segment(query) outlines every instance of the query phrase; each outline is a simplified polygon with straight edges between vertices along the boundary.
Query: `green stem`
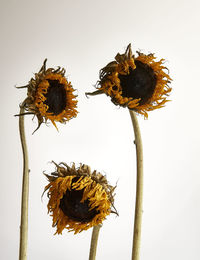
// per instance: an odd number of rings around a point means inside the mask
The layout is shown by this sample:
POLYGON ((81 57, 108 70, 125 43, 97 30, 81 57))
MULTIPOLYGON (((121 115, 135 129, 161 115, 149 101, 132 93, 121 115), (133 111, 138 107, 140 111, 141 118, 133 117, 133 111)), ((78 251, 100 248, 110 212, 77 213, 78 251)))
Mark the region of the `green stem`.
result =
POLYGON ((129 110, 134 130, 135 138, 136 151, 137 163, 137 176, 136 193, 135 214, 133 241, 132 254, 132 260, 139 260, 140 247, 141 235, 142 215, 142 210, 143 210, 142 206, 143 202, 143 155, 142 142, 138 121, 135 112, 131 110, 129 110))
MULTIPOLYGON (((20 138, 22 147, 23 157, 23 176, 22 187, 21 208, 21 214, 20 235, 20 241, 19 256, 19 260, 26 260, 27 258, 27 250, 28 230, 28 206, 29 186, 29 177, 28 158, 28 154, 26 142, 24 126, 24 115, 20 115, 22 116, 19 116, 19 126, 20 138)), ((23 103, 20 108, 20 114, 24 114, 24 103, 23 103)))
POLYGON ((90 250, 89 260, 95 260, 96 256, 97 245, 99 233, 101 226, 102 225, 96 225, 98 226, 94 226, 93 228, 91 241, 90 250))

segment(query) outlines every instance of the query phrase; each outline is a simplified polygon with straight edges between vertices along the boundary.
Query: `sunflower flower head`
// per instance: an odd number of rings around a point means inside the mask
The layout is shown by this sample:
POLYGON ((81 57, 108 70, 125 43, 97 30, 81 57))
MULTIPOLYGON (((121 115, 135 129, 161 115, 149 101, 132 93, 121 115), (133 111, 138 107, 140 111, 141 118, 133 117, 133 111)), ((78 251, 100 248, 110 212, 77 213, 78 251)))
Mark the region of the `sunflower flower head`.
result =
POLYGON ((48 179, 49 183, 45 188, 49 199, 48 206, 48 213, 50 213, 53 219, 53 223, 52 226, 57 228, 56 234, 62 234, 63 229, 66 229, 75 233, 79 233, 103 222, 108 215, 111 213, 118 213, 111 208, 115 209, 113 203, 114 203, 113 194, 115 188, 108 184, 105 176, 95 171, 91 172, 89 166, 82 164, 76 169, 74 162, 71 167, 64 163, 57 165, 55 162, 56 170, 50 175, 45 174, 48 179))
POLYGON ((131 44, 129 44, 124 54, 117 54, 114 61, 110 62, 103 68, 100 71, 99 81, 97 83, 97 90, 92 93, 86 93, 86 95, 96 95, 104 93, 111 97, 111 101, 116 105, 127 107, 131 110, 143 115, 146 119, 148 116, 148 112, 155 109, 163 107, 167 101, 167 97, 171 89, 169 86, 171 79, 167 72, 169 70, 163 65, 164 59, 155 62, 156 57, 152 54, 145 55, 145 54, 138 52, 136 58, 132 53, 131 44))
POLYGON ((31 78, 31 79, 27 85, 19 88, 28 88, 27 97, 22 105, 27 112, 23 114, 33 114, 37 116, 38 122, 38 128, 34 131, 36 131, 44 121, 46 124, 49 119, 57 129, 56 122, 64 123, 67 121, 77 116, 77 109, 76 111, 77 103, 76 96, 73 94, 74 90, 70 82, 68 82, 65 76, 65 69, 59 67, 56 69, 50 68, 46 69, 46 65, 47 59, 45 59, 43 65, 38 73, 35 73, 35 77, 31 78))

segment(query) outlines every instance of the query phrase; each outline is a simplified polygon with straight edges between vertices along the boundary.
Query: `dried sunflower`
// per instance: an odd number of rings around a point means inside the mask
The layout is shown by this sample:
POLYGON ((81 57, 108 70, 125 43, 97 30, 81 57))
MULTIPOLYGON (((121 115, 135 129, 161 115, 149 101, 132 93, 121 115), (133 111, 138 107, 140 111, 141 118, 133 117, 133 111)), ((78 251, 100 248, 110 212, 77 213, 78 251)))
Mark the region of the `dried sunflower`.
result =
POLYGON ((159 108, 163 107, 168 100, 166 99, 171 89, 168 85, 171 81, 170 76, 166 72, 167 68, 163 66, 164 60, 155 61, 156 57, 152 54, 146 55, 137 51, 137 58, 132 53, 131 44, 129 44, 124 54, 117 54, 114 61, 110 62, 109 64, 100 70, 100 79, 97 83, 97 90, 92 93, 86 93, 86 95, 95 95, 104 93, 108 96, 110 96, 112 101, 115 105, 119 105, 123 107, 127 107, 131 110, 143 115, 147 118, 148 116, 147 112, 159 108))
POLYGON ((29 111, 19 115, 33 114, 37 116, 38 121, 38 125, 37 130, 44 121, 46 124, 49 119, 57 129, 56 122, 64 123, 72 118, 76 117, 77 113, 78 113, 76 109, 77 103, 76 96, 73 94, 74 90, 71 84, 65 77, 65 69, 59 67, 56 69, 50 68, 46 69, 46 65, 47 59, 45 59, 43 65, 38 73, 35 73, 35 77, 31 79, 27 85, 17 88, 28 88, 27 97, 21 106, 23 106, 25 111, 29 111))
POLYGON ((92 174, 89 166, 80 163, 80 167, 76 168, 74 162, 71 167, 64 163, 57 164, 54 162, 57 170, 49 175, 45 174, 49 181, 49 184, 45 187, 49 200, 47 207, 49 212, 53 218, 53 222, 52 226, 57 228, 56 234, 62 234, 63 229, 68 229, 68 231, 74 231, 75 234, 94 226, 101 224, 108 214, 112 213, 117 213, 114 209, 113 201, 114 203, 113 194, 115 187, 110 186, 103 175, 95 171, 92 174))

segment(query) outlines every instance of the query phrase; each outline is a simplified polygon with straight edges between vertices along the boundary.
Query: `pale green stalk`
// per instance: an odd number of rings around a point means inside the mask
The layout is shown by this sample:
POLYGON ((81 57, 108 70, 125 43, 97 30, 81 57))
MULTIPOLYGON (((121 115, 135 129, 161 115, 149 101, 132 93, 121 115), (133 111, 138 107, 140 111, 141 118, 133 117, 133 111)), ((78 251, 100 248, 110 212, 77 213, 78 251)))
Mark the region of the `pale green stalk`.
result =
POLYGON ((135 213, 134 227, 133 238, 132 256, 132 260, 139 260, 140 258, 140 252, 141 232, 142 221, 143 201, 143 155, 142 142, 138 121, 135 112, 131 110, 129 110, 134 130, 135 138, 136 151, 137 163, 137 177, 136 192, 135 213))
POLYGON ((94 226, 93 228, 91 241, 90 250, 89 260, 94 260, 96 259, 96 255, 97 245, 99 233, 101 226, 102 225, 96 225, 98 226, 94 226))
MULTIPOLYGON (((24 115, 20 115, 22 116, 19 116, 19 126, 20 138, 22 147, 23 157, 23 176, 22 187, 21 208, 21 214, 20 235, 20 241, 19 256, 19 260, 26 260, 27 258, 27 250, 28 230, 28 207, 29 187, 29 177, 28 158, 28 154, 26 142, 24 126, 24 115)), ((24 102, 21 106, 20 110, 20 114, 24 114, 24 102)))

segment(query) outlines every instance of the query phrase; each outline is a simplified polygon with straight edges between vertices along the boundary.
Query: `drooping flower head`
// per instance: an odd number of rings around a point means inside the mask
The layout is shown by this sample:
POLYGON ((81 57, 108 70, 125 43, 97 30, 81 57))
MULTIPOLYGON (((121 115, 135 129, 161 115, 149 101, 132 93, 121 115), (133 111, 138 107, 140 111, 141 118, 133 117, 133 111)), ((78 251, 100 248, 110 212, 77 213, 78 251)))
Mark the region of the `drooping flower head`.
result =
POLYGON ((115 187, 110 186, 103 175, 95 171, 91 173, 89 166, 80 163, 80 167, 76 168, 74 162, 71 167, 64 163, 58 165, 55 163, 57 170, 50 175, 45 174, 49 181, 49 184, 45 187, 49 200, 47 207, 49 212, 53 218, 53 222, 52 226, 57 228, 56 234, 62 234, 62 230, 74 231, 75 234, 94 226, 102 223, 111 212, 116 213, 115 211, 112 211, 114 201, 113 194, 115 187))
POLYGON ((167 97, 171 89, 168 85, 170 83, 171 79, 167 72, 169 70, 163 65, 164 59, 155 62, 156 57, 152 54, 146 55, 142 53, 138 52, 136 57, 132 54, 131 45, 129 44, 124 54, 117 54, 114 61, 110 62, 105 67, 100 70, 100 79, 97 83, 97 90, 92 93, 86 93, 86 95, 95 95, 104 93, 108 96, 110 96, 113 103, 123 107, 127 107, 131 110, 143 115, 147 118, 148 116, 147 112, 164 106, 167 101, 167 97))
POLYGON ((57 129, 56 122, 64 123, 72 118, 76 117, 77 113, 78 113, 76 109, 77 103, 76 96, 73 94, 74 90, 70 82, 68 82, 65 76, 65 69, 59 67, 56 69, 50 68, 46 69, 46 65, 47 59, 45 59, 43 65, 38 73, 35 73, 35 77, 31 79, 27 85, 21 88, 27 87, 27 97, 23 103, 24 109, 29 112, 23 114, 33 114, 37 116, 38 122, 38 126, 37 130, 44 121, 46 124, 49 119, 57 129))

